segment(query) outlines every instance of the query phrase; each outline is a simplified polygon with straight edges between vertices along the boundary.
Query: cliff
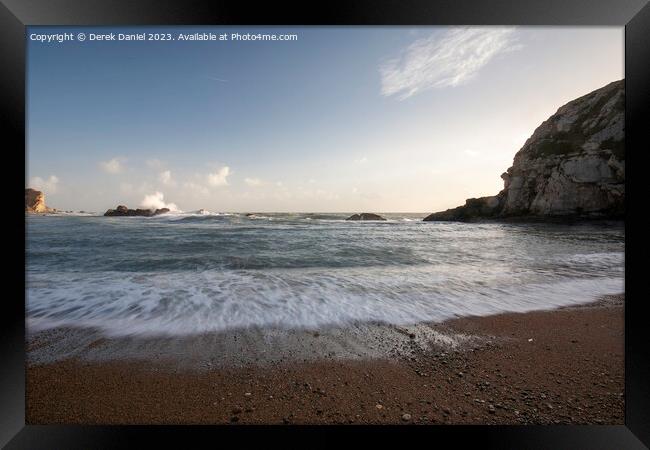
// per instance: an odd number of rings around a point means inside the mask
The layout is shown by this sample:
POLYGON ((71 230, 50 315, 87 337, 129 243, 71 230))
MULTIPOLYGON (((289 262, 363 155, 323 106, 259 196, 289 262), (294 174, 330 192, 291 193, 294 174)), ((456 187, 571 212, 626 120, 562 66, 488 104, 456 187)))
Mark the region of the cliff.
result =
POLYGON ((32 213, 45 213, 54 212, 57 211, 46 206, 44 193, 30 188, 25 188, 25 212, 32 213))
POLYGON ((572 101, 559 108, 557 112, 539 126, 516 154, 512 166, 500 176, 504 181, 504 189, 495 196, 468 199, 463 206, 429 215, 424 220, 449 220, 464 221, 486 219, 526 218, 535 219, 558 218, 580 219, 603 218, 621 219, 624 215, 625 176, 624 121, 624 80, 619 80, 572 101))

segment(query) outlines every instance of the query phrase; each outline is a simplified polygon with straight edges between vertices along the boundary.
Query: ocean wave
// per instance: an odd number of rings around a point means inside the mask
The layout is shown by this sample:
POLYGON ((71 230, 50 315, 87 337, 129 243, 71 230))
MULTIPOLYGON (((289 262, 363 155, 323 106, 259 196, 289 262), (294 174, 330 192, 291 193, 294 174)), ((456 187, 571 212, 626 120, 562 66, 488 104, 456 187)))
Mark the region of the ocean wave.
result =
POLYGON ((48 327, 58 324, 101 328, 110 334, 190 334, 241 327, 272 326, 306 328, 362 322, 411 323, 442 320, 459 315, 481 315, 499 312, 550 308, 593 300, 600 295, 624 292, 624 229, 582 226, 432 223, 402 220, 406 215, 393 215, 390 222, 344 222, 345 214, 267 214, 275 220, 252 219, 240 213, 186 212, 148 218, 60 217, 31 217, 27 219, 26 273, 27 317, 31 326, 48 327))
POLYGON ((586 279, 560 279, 549 282, 533 278, 526 282, 522 279, 515 282, 506 274, 496 280, 484 277, 478 272, 469 277, 456 277, 422 268, 407 271, 375 269, 361 270, 335 270, 325 271, 303 270, 277 271, 210 271, 167 274, 154 273, 125 275, 124 273, 31 275, 26 314, 41 328, 64 325, 99 328, 112 335, 145 334, 162 334, 183 335, 238 328, 259 327, 314 328, 363 322, 378 322, 396 324, 409 324, 427 321, 440 321, 459 316, 492 314, 506 311, 521 312, 584 303, 606 294, 616 294, 624 291, 623 278, 601 277, 586 279))

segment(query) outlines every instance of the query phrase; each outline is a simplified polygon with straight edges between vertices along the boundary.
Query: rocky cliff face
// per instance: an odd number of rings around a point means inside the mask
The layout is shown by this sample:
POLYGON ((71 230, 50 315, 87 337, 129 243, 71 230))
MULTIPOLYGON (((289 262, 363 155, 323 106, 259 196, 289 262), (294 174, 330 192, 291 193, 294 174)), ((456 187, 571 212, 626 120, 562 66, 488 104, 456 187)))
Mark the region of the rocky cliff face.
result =
POLYGON ((35 190, 30 188, 25 188, 25 212, 32 213, 43 213, 52 212, 53 210, 47 207, 45 203, 45 197, 43 192, 35 190))
POLYGON ((624 126, 624 79, 612 83, 564 105, 553 115, 539 126, 515 156, 512 166, 501 176, 504 181, 504 189, 495 196, 467 200, 465 205, 428 216, 425 220, 468 220, 484 218, 510 218, 519 217, 542 218, 562 217, 567 218, 622 218, 624 214, 625 173, 624 126))

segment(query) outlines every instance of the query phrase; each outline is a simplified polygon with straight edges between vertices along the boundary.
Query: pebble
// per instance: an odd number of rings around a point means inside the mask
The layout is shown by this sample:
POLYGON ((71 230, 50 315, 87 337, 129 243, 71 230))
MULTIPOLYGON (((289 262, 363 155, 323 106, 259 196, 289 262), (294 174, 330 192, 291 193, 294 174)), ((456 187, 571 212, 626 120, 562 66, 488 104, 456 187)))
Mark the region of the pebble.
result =
POLYGON ((252 394, 250 392, 246 392, 244 395, 247 397, 250 397, 252 394))
POLYGON ((379 404, 376 404, 376 408, 379 410, 383 409, 383 405, 379 404))
POLYGON ((411 419, 411 415, 407 413, 406 413, 402 415, 402 420, 405 421, 410 421, 411 419))

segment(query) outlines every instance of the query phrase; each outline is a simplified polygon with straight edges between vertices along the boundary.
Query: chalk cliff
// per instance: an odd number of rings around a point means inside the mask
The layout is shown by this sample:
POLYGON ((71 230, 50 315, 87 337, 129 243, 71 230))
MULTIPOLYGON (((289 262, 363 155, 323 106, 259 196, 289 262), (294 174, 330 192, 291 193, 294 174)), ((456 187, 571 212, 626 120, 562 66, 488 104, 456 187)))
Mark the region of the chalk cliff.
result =
POLYGON ((624 80, 619 80, 572 101, 559 108, 555 114, 541 124, 514 157, 513 166, 500 176, 504 181, 504 189, 495 196, 468 199, 463 206, 429 215, 424 220, 428 221, 443 220, 468 221, 481 219, 532 218, 569 218, 573 219, 606 218, 623 219, 625 190, 624 105, 624 80))

